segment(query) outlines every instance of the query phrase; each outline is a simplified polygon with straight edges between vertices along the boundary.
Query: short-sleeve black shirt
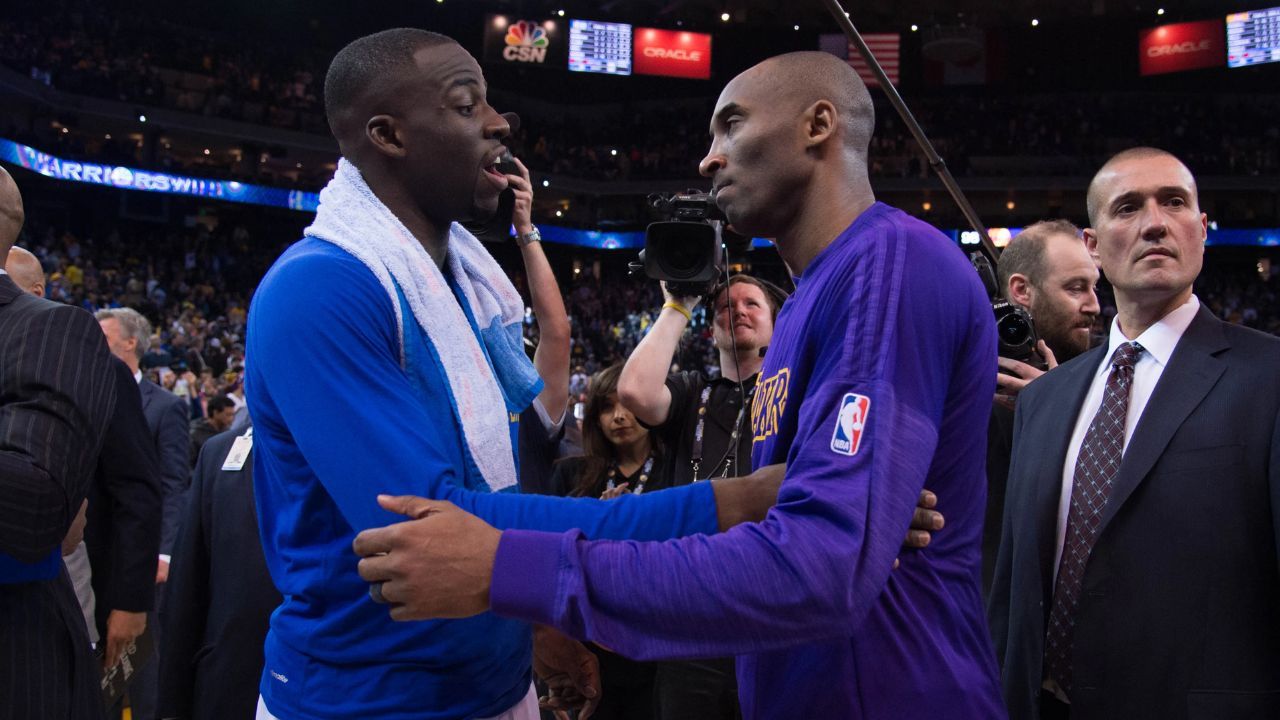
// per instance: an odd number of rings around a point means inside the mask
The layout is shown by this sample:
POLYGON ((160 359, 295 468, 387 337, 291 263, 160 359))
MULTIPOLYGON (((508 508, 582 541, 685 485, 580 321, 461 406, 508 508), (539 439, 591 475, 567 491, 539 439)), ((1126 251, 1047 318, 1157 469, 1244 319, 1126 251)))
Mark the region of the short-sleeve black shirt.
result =
POLYGON ((722 378, 708 381, 700 372, 685 371, 670 375, 666 381, 672 400, 667 420, 651 429, 663 442, 670 463, 667 474, 677 486, 691 483, 695 480, 723 476, 727 472, 729 476, 745 475, 751 471, 751 460, 750 401, 758 375, 743 381, 748 406, 742 415, 736 454, 729 449, 735 422, 739 421, 742 396, 738 383, 722 378), (711 390, 708 398, 698 478, 694 478, 692 461, 702 393, 709 383, 711 390))

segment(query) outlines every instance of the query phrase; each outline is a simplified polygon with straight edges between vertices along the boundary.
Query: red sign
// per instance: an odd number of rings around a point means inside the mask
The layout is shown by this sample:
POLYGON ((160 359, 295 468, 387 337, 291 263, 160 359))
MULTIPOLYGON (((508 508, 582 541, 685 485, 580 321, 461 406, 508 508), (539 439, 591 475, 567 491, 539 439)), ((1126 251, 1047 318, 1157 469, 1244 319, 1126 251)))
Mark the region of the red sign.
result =
POLYGON ((673 31, 636 27, 634 33, 632 60, 634 73, 709 80, 711 72, 711 35, 681 31, 673 31))
POLYGON ((1142 76, 1222 66, 1225 58, 1225 32, 1222 20, 1199 21, 1166 25, 1139 31, 1140 72, 1142 76))

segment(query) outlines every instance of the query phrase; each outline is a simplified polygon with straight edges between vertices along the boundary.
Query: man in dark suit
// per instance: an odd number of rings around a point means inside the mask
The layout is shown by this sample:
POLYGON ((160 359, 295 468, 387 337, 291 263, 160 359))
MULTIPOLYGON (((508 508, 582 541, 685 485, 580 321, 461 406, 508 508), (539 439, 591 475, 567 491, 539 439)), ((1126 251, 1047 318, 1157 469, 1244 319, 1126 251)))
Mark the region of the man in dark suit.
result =
POLYGON ((1118 311, 1108 343, 1037 379, 1019 398, 1003 533, 989 613, 1011 718, 1222 720, 1280 717, 1280 575, 1277 562, 1280 492, 1280 339, 1219 321, 1192 295, 1192 284, 1202 265, 1208 218, 1199 210, 1195 179, 1182 163, 1164 151, 1137 147, 1109 160, 1090 183, 1088 245, 1114 289, 1118 311))
MULTIPOLYGON (((188 407, 183 400, 142 376, 139 364, 149 347, 151 336, 150 323, 137 311, 127 308, 100 310, 96 316, 113 354, 129 366, 141 393, 142 406, 159 462, 163 505, 160 550, 155 581, 157 585, 156 607, 162 607, 163 599, 158 586, 167 580, 171 554, 189 478, 188 407)), ((157 670, 163 659, 158 652, 152 662, 141 669, 130 689, 133 720, 153 720, 157 670)), ((162 643, 158 624, 153 613, 148 619, 158 648, 162 643)))
MULTIPOLYGON (((0 274, 0 431, 0 699, 0 717, 27 720, 97 719, 103 716, 96 663, 92 655, 84 619, 61 561, 61 545, 87 494, 91 476, 116 399, 108 349, 91 317, 81 310, 25 294, 5 273, 0 274)), ((0 264, 6 259, 24 220, 21 196, 12 178, 0 167, 0 264)))
POLYGON ((160 538, 161 510, 160 476, 152 436, 146 422, 137 385, 127 365, 115 358, 113 365, 118 400, 91 486, 85 542, 92 571, 92 585, 96 600, 96 624, 105 645, 104 663, 108 668, 117 661, 121 652, 145 630, 148 612, 155 608, 155 577, 160 538))
POLYGON ((233 444, 251 448, 252 431, 244 433, 224 432, 207 441, 200 454, 174 553, 182 560, 174 566, 168 583, 166 607, 160 618, 164 629, 166 661, 161 669, 158 710, 160 717, 193 720, 254 717, 263 665, 263 646, 271 613, 282 601, 266 569, 255 510, 251 451, 235 457, 233 444))
MULTIPOLYGON (((154 605, 154 584, 159 542, 161 506, 158 469, 152 439, 142 410, 140 393, 128 366, 115 357, 111 361, 116 388, 117 401, 95 469, 81 540, 64 561, 88 624, 90 639, 95 642, 104 637, 104 668, 115 664, 126 647, 146 629, 146 614, 154 605)), ((44 273, 36 256, 15 245, 3 266, 20 289, 37 297, 43 297, 44 273)))

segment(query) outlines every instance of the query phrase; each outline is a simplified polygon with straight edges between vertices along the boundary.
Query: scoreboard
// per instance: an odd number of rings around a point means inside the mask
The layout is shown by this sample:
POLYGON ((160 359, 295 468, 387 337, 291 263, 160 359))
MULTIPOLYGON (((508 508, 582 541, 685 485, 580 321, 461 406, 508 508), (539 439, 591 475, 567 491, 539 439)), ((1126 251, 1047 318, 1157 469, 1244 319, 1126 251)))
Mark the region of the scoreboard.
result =
POLYGON ((632 70, 632 27, 628 24, 572 19, 570 23, 568 69, 572 71, 601 73, 616 75, 630 75, 632 70))
POLYGON ((1268 9, 1235 13, 1226 17, 1227 38, 1227 63, 1229 67, 1243 67, 1251 65, 1274 62, 1280 62, 1280 7, 1268 9))

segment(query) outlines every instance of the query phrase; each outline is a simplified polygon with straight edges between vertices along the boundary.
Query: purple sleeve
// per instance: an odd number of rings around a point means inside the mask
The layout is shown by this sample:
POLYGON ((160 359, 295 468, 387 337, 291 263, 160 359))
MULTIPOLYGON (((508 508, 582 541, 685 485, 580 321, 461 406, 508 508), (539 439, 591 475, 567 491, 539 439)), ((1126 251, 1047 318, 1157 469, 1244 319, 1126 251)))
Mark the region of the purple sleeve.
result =
POLYGON ((498 551, 491 594, 493 609, 500 614, 556 627, 574 636, 587 638, 635 659, 721 656, 764 651, 851 633, 883 589, 905 533, 937 439, 936 412, 921 412, 900 402, 887 382, 865 384, 836 379, 809 389, 777 505, 763 522, 744 524, 716 536, 695 536, 659 543, 585 540, 581 533, 504 532, 498 551), (851 391, 871 398, 860 450, 851 457, 831 451, 832 435, 844 396, 851 391))
MULTIPOLYGON (((879 242, 846 246, 870 259, 841 257, 827 284, 789 301, 805 322, 778 323, 763 383, 787 373, 790 396, 756 413, 777 412, 776 431, 770 414, 757 428, 756 464, 785 457, 788 469, 775 506, 763 522, 742 524, 716 536, 696 535, 661 542, 589 541, 576 531, 557 535, 505 531, 498 549, 491 592, 492 609, 500 614, 553 626, 637 659, 713 657, 761 652, 852 635, 881 596, 904 538, 919 494, 932 470, 950 394, 980 292, 961 256, 939 255, 945 262, 918 262, 906 273, 906 243, 879 242), (865 399, 859 444, 846 443, 854 414, 841 419, 842 410, 865 399), (805 332, 808 327, 843 331, 805 332)), ((916 243, 928 252, 955 253, 952 245, 931 235, 916 243)))

